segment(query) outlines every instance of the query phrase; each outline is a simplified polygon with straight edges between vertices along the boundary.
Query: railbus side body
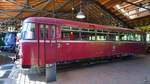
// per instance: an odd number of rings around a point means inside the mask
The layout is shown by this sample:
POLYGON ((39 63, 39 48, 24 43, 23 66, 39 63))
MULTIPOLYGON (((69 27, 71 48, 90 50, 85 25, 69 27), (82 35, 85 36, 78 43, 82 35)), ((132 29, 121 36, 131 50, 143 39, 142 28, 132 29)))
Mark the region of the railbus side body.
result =
POLYGON ((35 65, 42 66, 45 64, 49 64, 59 62, 71 61, 76 60, 93 58, 97 58, 106 56, 123 55, 133 54, 140 53, 144 53, 146 50, 146 43, 144 37, 144 33, 134 30, 130 29, 113 27, 87 23, 72 21, 60 19, 51 18, 35 17, 33 18, 29 18, 24 21, 24 24, 23 28, 25 31, 23 30, 21 36, 21 46, 19 54, 21 56, 22 62, 22 66, 24 67, 28 67, 32 65, 35 65), (136 38, 140 38, 138 40, 134 39, 136 38), (29 29, 27 28, 32 27, 29 29), (123 39, 125 40, 120 40, 123 39))

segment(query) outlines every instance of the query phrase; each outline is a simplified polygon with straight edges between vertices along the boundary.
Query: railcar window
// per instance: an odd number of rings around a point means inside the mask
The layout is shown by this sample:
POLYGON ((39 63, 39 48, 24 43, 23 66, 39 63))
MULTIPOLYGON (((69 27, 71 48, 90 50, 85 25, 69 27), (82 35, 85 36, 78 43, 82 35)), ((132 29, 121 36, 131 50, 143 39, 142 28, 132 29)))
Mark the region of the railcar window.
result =
POLYGON ((115 38, 116 42, 117 41, 121 40, 119 39, 119 35, 116 35, 115 38))
POLYGON ((84 28, 80 30, 82 30, 82 32, 88 32, 88 29, 84 28))
POLYGON ((63 31, 62 30, 61 35, 62 40, 70 40, 70 32, 65 31, 67 32, 63 31))
POLYGON ((114 41, 118 41, 119 39, 119 34, 118 36, 119 32, 120 31, 117 31, 109 30, 107 34, 107 40, 114 41))
POLYGON ((150 34, 148 32, 146 35, 146 40, 149 44, 150 42, 150 34))
POLYGON ((54 39, 55 39, 55 26, 52 26, 52 33, 51 38, 54 39))
POLYGON ((82 29, 81 30, 81 40, 95 40, 96 39, 95 36, 95 30, 94 29, 90 29, 84 28, 82 29))
POLYGON ((141 34, 135 34, 135 37, 136 41, 142 41, 142 39, 141 34))
POLYGON ((143 35, 141 34, 140 33, 141 39, 140 41, 143 41, 143 35))
POLYGON ((95 32, 91 32, 90 35, 89 40, 96 40, 95 36, 95 32))
POLYGON ((48 39, 49 37, 49 25, 45 25, 45 39, 48 39))
POLYGON ((128 40, 130 41, 134 41, 135 39, 133 38, 135 38, 133 33, 129 33, 128 36, 128 40))
POLYGON ((70 39, 73 40, 79 40, 79 32, 70 32, 70 39))
POLYGON ((26 31, 28 27, 28 23, 24 23, 23 26, 22 31, 26 31))
POLYGON ((81 40, 90 40, 89 37, 90 37, 89 32, 81 32, 81 40))
POLYGON ((115 38, 116 41, 120 41, 120 31, 116 31, 115 38))
POLYGON ((28 28, 29 26, 29 31, 33 32, 32 33, 32 35, 31 39, 35 39, 35 24, 33 23, 29 23, 29 24, 28 28))
POLYGON ((146 34, 141 34, 142 36, 142 41, 146 41, 146 37, 147 39, 146 34))
POLYGON ((69 31, 79 31, 79 28, 78 27, 66 26, 62 26, 62 29, 60 30, 69 31))
POLYGON ((75 27, 66 26, 62 26, 61 33, 61 39, 64 40, 79 40, 80 39, 79 34, 79 28, 75 27), (66 27, 67 27, 67 28, 66 29, 66 27))
POLYGON ((27 39, 30 40, 28 39, 33 40, 35 39, 35 24, 33 23, 24 23, 24 24, 21 36, 22 39, 27 40, 27 39))
POLYGON ((97 30, 97 33, 102 33, 104 31, 102 30, 97 30))
POLYGON ((68 26, 62 26, 62 30, 70 30, 70 27, 68 26))
POLYGON ((113 41, 115 41, 115 34, 109 34, 109 32, 106 36, 106 40, 113 41))
POLYGON ((111 31, 108 33, 113 34, 118 34, 118 31, 111 31))
POLYGON ((97 40, 106 40, 106 34, 98 33, 97 34, 97 40))
POLYGON ((40 39, 43 39, 44 37, 44 25, 42 24, 40 24, 40 39))
POLYGON ((94 32, 94 29, 89 29, 89 32, 94 32))
POLYGON ((96 36, 97 40, 110 40, 110 34, 109 36, 108 31, 104 30, 97 30, 97 38, 96 36))
POLYGON ((79 40, 79 32, 69 31, 62 31, 61 36, 62 40, 79 40))
POLYGON ((90 34, 90 38, 88 39, 92 40, 96 40, 95 34, 95 30, 93 29, 89 29, 90 34))
POLYGON ((120 35, 120 40, 123 41, 127 41, 128 39, 128 34, 124 32, 123 31, 120 35))
POLYGON ((78 31, 79 29, 80 28, 73 27, 72 26, 70 30, 73 30, 78 31))
POLYGON ((101 40, 114 41, 119 41, 120 40, 119 35, 119 31, 105 30, 97 30, 97 40, 101 40))

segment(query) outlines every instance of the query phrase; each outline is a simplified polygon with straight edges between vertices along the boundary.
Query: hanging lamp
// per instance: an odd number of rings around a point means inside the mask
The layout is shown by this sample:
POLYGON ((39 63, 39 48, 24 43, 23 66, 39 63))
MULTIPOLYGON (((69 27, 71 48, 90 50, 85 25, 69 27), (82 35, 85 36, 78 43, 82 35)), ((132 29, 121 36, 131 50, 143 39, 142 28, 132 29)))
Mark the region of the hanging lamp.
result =
MULTIPOLYGON (((84 19, 85 17, 85 16, 82 11, 81 6, 80 4, 80 10, 77 14, 76 18, 80 19, 84 19)), ((81 2, 80 1, 80 3, 81 3, 81 2)))

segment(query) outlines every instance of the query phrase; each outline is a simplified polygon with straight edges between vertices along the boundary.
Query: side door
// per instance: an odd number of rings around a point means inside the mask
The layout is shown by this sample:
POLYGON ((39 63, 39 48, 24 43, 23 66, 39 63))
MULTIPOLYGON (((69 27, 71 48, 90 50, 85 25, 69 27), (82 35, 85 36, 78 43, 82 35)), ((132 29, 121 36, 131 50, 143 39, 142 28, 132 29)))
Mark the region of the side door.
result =
POLYGON ((45 24, 39 24, 38 27, 38 65, 41 66, 45 66, 45 64, 49 64, 55 61, 56 63, 56 50, 57 52, 56 42, 57 42, 55 37, 56 33, 56 27, 55 25, 45 24))

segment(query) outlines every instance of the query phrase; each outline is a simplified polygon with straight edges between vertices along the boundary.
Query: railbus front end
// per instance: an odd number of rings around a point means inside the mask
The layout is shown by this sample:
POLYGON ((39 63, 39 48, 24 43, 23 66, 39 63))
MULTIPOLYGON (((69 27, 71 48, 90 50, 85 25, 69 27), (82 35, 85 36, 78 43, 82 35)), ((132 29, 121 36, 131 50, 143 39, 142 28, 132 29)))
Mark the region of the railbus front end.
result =
POLYGON ((21 34, 21 42, 19 54, 21 57, 22 63, 22 67, 25 68, 30 68, 32 66, 45 66, 46 63, 51 63, 56 62, 56 57, 55 59, 56 51, 56 32, 55 34, 56 30, 56 26, 55 24, 51 24, 31 22, 25 21, 23 25, 23 28, 21 34))

